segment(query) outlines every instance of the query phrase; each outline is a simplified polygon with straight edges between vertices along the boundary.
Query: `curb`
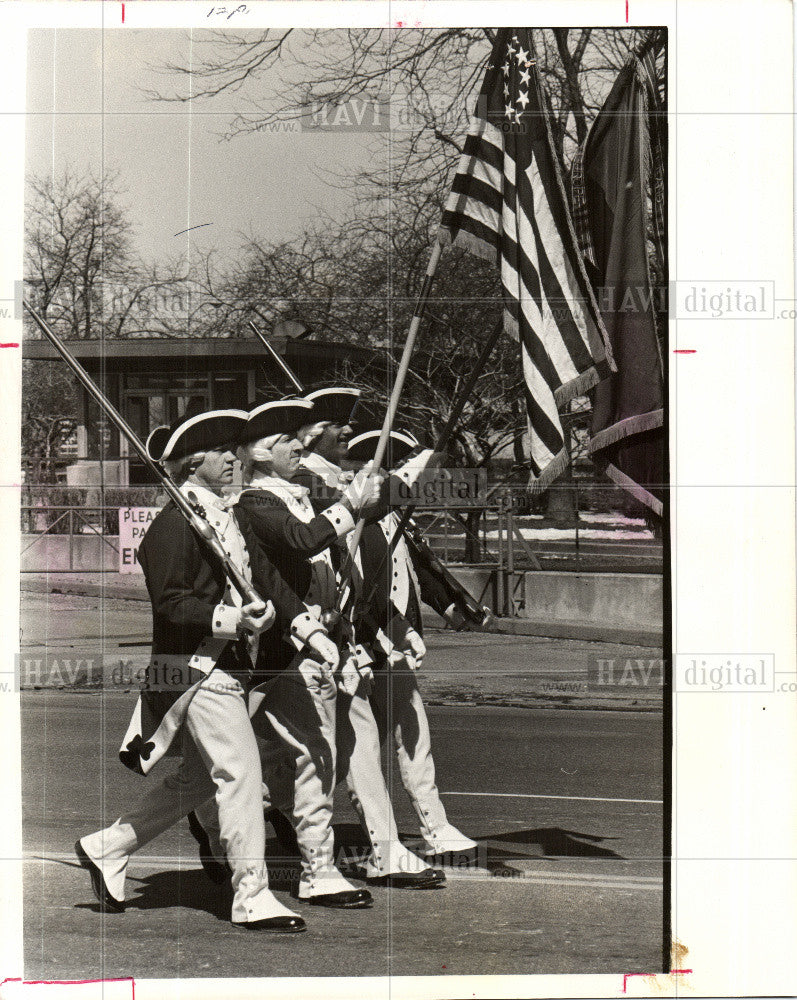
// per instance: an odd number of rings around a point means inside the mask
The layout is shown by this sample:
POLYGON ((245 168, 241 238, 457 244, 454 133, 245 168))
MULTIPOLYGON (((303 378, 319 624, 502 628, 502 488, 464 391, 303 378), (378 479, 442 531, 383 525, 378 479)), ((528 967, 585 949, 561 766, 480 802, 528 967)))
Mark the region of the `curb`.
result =
MULTIPOLYGON (((522 618, 501 618, 495 617, 489 628, 482 630, 491 634, 543 637, 558 639, 571 639, 591 642, 610 643, 648 648, 661 649, 663 645, 663 631, 653 629, 610 626, 599 626, 590 622, 552 621, 543 622, 522 618)), ((424 613, 423 618, 424 627, 441 631, 450 631, 442 626, 438 616, 432 613, 424 613)))
MULTIPOLYGON (((529 636, 557 639, 570 639, 660 649, 664 643, 662 630, 613 626, 601 626, 587 622, 557 621, 539 621, 521 618, 494 618, 490 628, 483 630, 490 634, 529 636)), ((114 580, 106 584, 80 580, 51 582, 45 578, 28 578, 23 574, 21 580, 21 591, 29 593, 47 593, 77 596, 100 597, 148 602, 149 598, 144 585, 125 585, 114 580)), ((423 617, 424 627, 445 631, 438 616, 431 612, 425 613, 423 617)))
POLYGON ((54 583, 44 579, 34 578, 28 579, 22 574, 20 590, 27 593, 58 594, 76 596, 101 597, 116 599, 149 602, 149 596, 144 586, 125 585, 114 582, 108 584, 96 583, 89 581, 62 582, 54 583))

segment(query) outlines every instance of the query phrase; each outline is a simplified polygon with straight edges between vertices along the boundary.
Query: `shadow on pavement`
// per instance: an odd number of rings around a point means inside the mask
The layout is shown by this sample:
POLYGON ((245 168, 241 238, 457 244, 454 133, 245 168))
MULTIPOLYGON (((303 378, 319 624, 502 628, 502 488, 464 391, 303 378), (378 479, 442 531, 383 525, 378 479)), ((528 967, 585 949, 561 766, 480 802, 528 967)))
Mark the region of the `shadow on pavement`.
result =
MULTIPOLYGON (((535 857, 564 858, 609 858, 625 860, 624 856, 602 845, 604 841, 617 839, 554 827, 489 834, 474 838, 479 842, 475 863, 478 867, 499 875, 522 874, 507 862, 535 857)), ((213 885, 200 867, 184 870, 171 869, 144 876, 129 876, 130 888, 138 888, 138 892, 127 900, 127 908, 143 910, 162 909, 178 906, 205 911, 222 920, 229 918, 232 895, 229 883, 221 886, 213 885)), ((341 823, 335 825, 335 854, 338 865, 348 876, 363 877, 362 866, 371 846, 358 823, 341 823)), ((267 863, 270 885, 275 890, 290 891, 296 887, 300 874, 300 866, 297 857, 287 855, 273 839, 267 846, 267 863)), ((100 912, 98 904, 93 901, 75 903, 76 908, 100 912)), ((81 869, 76 862, 62 861, 68 867, 81 869)))
POLYGON ((140 891, 128 898, 126 910, 137 910, 167 909, 177 906, 204 911, 224 921, 229 920, 232 897, 230 883, 220 886, 214 885, 200 868, 186 870, 157 872, 141 877, 129 876, 130 889, 137 887, 140 891))
POLYGON ((482 843, 487 842, 491 845, 499 841, 508 845, 506 849, 497 848, 489 853, 508 858, 526 858, 530 856, 557 857, 568 857, 611 858, 625 860, 624 856, 607 847, 600 846, 604 841, 619 839, 614 837, 603 837, 580 832, 551 827, 516 831, 473 838, 482 843), (513 852, 511 845, 518 845, 513 852))

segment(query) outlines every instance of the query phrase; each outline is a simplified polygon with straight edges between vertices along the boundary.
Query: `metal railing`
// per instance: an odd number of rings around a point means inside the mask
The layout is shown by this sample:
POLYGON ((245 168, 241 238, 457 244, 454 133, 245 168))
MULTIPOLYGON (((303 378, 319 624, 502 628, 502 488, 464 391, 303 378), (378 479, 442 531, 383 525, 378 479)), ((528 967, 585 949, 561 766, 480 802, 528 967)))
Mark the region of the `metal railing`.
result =
MULTIPOLYGON (((529 537, 535 527, 551 527, 553 522, 530 514, 528 504, 517 503, 518 489, 500 487, 491 494, 486 505, 418 506, 413 517, 436 553, 447 564, 477 566, 494 573, 499 604, 506 607, 516 600, 517 581, 525 572, 559 568, 573 570, 607 569, 656 572, 661 545, 645 536, 629 540, 620 532, 617 540, 585 538, 584 527, 596 527, 577 515, 568 525, 552 525, 566 529, 559 538, 529 537)), ((118 553, 118 510, 125 506, 158 506, 157 490, 117 487, 105 492, 105 503, 48 502, 49 496, 62 501, 64 492, 43 490, 33 501, 22 504, 20 523, 23 539, 23 554, 49 536, 69 536, 68 572, 100 572, 107 562, 104 546, 118 553), (99 536, 104 544, 81 553, 82 559, 75 559, 78 537, 99 536)), ((100 491, 70 489, 69 499, 96 499, 100 491)), ((610 523, 601 522, 601 526, 612 527, 610 523)))
POLYGON ((104 562, 100 554, 97 566, 76 567, 75 560, 76 539, 92 535, 101 538, 103 543, 115 552, 120 552, 117 542, 118 526, 109 532, 107 520, 110 515, 118 525, 118 508, 95 507, 62 507, 24 506, 20 508, 23 543, 20 550, 21 556, 44 539, 54 536, 68 536, 68 564, 64 571, 73 572, 95 572, 103 569, 104 562), (48 523, 42 525, 42 519, 48 523))

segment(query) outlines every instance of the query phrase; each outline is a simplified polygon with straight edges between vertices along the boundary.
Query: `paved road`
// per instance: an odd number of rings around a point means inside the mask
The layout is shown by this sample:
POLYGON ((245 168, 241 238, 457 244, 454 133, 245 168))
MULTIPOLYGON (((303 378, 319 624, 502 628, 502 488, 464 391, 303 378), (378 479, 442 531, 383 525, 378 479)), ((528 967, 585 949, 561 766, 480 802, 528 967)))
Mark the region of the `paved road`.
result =
MULTIPOLYGON (((258 937, 233 929, 227 921, 228 899, 205 879, 184 825, 165 834, 134 859, 128 880, 129 908, 123 915, 98 914, 85 873, 76 866, 70 850, 76 837, 114 819, 147 781, 124 770, 115 755, 134 698, 121 692, 75 693, 43 690, 23 693, 23 790, 26 978, 67 978, 349 975, 398 975, 655 971, 659 968, 662 936, 661 854, 661 720, 658 714, 472 707, 434 707, 430 711, 439 783, 453 821, 480 840, 482 867, 475 872, 451 873, 445 890, 421 893, 376 890, 373 910, 346 913, 299 906, 310 924, 308 933, 291 939, 258 937)), ((339 793, 335 830, 341 844, 361 842, 348 801, 339 793)), ((411 811, 393 773, 399 827, 409 840, 416 832, 411 811)), ((289 902, 285 870, 281 870, 278 895, 289 902)), ((493 654, 500 659, 504 646, 498 643, 493 654)))
MULTIPOLYGON (((430 652, 419 681, 428 704, 449 705, 496 705, 507 707, 585 706, 660 711, 662 706, 661 671, 657 668, 649 674, 650 684, 638 684, 638 674, 632 671, 630 684, 587 684, 588 665, 600 658, 616 662, 615 680, 620 681, 625 663, 660 664, 661 650, 615 643, 541 637, 466 633, 428 629, 427 642, 430 652)), ((149 655, 150 610, 148 603, 107 598, 25 593, 22 602, 22 647, 30 667, 23 671, 23 686, 85 686, 87 660, 116 657, 115 663, 136 660, 142 669, 149 655), (56 658, 57 668, 47 675, 45 654, 56 658)), ((119 688, 113 664, 108 661, 105 684, 119 688)), ((99 684, 98 665, 88 681, 99 684)), ((131 669, 117 672, 122 679, 133 676, 131 669)))

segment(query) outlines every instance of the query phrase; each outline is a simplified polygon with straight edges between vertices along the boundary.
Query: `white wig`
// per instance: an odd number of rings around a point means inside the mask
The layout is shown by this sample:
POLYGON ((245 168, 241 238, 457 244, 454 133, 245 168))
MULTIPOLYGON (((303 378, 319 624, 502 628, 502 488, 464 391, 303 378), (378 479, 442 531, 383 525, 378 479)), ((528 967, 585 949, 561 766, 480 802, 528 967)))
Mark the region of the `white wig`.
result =
POLYGON ((320 438, 326 428, 332 425, 330 420, 316 422, 312 424, 303 425, 298 431, 296 435, 304 449, 310 449, 315 442, 320 438))
POLYGON ((259 466, 269 468, 273 457, 272 447, 287 435, 281 433, 268 436, 239 446, 236 453, 242 467, 243 482, 247 484, 251 479, 255 468, 259 466))

